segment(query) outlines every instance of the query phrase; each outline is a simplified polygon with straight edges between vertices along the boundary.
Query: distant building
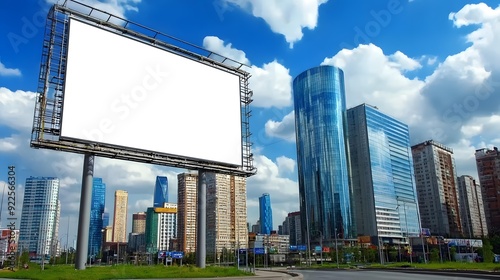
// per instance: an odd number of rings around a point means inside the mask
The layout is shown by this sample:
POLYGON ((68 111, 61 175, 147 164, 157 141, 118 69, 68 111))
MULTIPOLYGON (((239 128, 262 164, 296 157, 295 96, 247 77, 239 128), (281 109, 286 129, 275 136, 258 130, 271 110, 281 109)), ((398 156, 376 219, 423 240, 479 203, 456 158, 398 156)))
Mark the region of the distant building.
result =
POLYGON ((460 237, 462 233, 461 219, 460 218, 455 166, 452 149, 441 144, 435 141, 429 140, 416 145, 412 146, 412 150, 417 190, 422 227, 429 228, 432 234, 448 237, 460 237))
POLYGON ((252 231, 252 233, 256 233, 256 234, 260 233, 261 229, 260 224, 260 220, 257 220, 256 224, 252 225, 251 233, 252 231))
POLYGON ((226 249, 234 250, 238 248, 247 248, 248 240, 246 202, 246 178, 232 175, 211 173, 207 173, 206 177, 207 189, 207 216, 206 251, 208 256, 219 256, 226 249))
POLYGON ((8 260, 8 255, 13 252, 16 256, 19 242, 19 231, 18 229, 11 231, 13 230, 7 229, 0 229, 0 264, 4 265, 2 266, 7 268, 8 264, 4 263, 8 260), (11 234, 15 237, 11 239, 10 241, 11 235, 11 234), (13 240, 13 243, 9 243, 9 241, 12 242, 13 240))
POLYGON ((102 219, 103 221, 103 228, 104 228, 110 225, 110 218, 109 213, 105 212, 104 211, 102 219))
POLYGON ((183 173, 178 175, 178 222, 177 237, 179 246, 179 250, 185 253, 191 253, 196 251, 197 210, 197 191, 198 173, 183 173))
POLYGON ((30 177, 26 179, 19 232, 19 250, 23 252, 28 251, 31 255, 41 257, 51 255, 57 246, 58 236, 58 229, 60 211, 59 192, 59 186, 60 182, 58 178, 52 177, 30 177))
POLYGON ((282 226, 283 230, 282 234, 285 235, 289 235, 289 241, 290 245, 302 245, 301 227, 300 212, 301 211, 297 211, 295 212, 288 213, 288 214, 284 221, 282 226))
POLYGON ((264 193, 260 198, 259 196, 259 213, 260 229, 260 233, 265 234, 270 234, 273 229, 272 210, 270 196, 268 193, 264 193))
POLYGON ((132 216, 132 232, 135 233, 144 233, 146 229, 146 212, 137 212, 139 213, 134 213, 132 216))
POLYGON ((495 147, 491 150, 485 148, 476 150, 475 155, 478 174, 483 197, 485 213, 488 231, 489 235, 496 235, 500 234, 500 159, 500 154, 497 147, 495 147))
POLYGON ((168 203, 168 181, 167 177, 163 176, 157 176, 156 179, 155 187, 154 192, 154 202, 153 207, 163 207, 164 203, 168 203))
POLYGON ((358 235, 376 237, 389 242, 408 240, 408 236, 419 236, 421 232, 419 210, 410 143, 408 125, 401 122, 379 111, 376 107, 365 104, 362 104, 347 110, 348 140, 351 169, 352 198, 355 211, 355 220, 358 235))
POLYGON ((128 192, 123 190, 116 190, 115 193, 114 216, 113 223, 113 242, 126 242, 127 234, 127 218, 128 196, 128 192))
POLYGON ((102 230, 104 227, 104 223, 103 219, 105 206, 106 189, 106 185, 101 178, 94 177, 93 179, 92 196, 90 218, 90 222, 88 248, 88 255, 93 256, 99 255, 102 247, 102 230))
POLYGON ((463 235, 468 238, 481 238, 488 235, 483 200, 480 187, 476 182, 472 176, 467 175, 463 175, 457 178, 460 206, 460 214, 462 222, 463 235))
POLYGON ((171 239, 175 239, 177 230, 177 217, 178 211, 177 204, 171 203, 164 203, 162 207, 151 207, 147 209, 145 238, 146 250, 149 252, 157 252, 162 250, 167 251, 173 251, 174 248, 169 247, 171 239))

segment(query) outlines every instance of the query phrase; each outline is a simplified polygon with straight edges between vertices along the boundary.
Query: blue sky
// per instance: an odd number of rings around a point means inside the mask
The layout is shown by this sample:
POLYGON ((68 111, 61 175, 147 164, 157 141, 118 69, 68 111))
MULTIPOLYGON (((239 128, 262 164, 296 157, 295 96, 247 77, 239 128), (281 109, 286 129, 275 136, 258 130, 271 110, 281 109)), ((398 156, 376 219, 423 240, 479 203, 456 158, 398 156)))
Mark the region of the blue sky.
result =
MULTIPOLYGON (((274 228, 283 222, 286 213, 299 210, 291 80, 307 68, 325 64, 341 67, 345 73, 347 106, 352 107, 364 102, 375 105, 382 111, 409 125, 412 145, 432 138, 454 149, 458 175, 467 174, 477 177, 474 158, 475 149, 500 145, 498 130, 500 119, 500 9, 497 1, 369 0, 254 0, 167 1, 123 0, 107 1, 87 0, 84 2, 135 22, 248 64, 247 70, 252 74, 250 87, 254 90, 253 116, 251 122, 258 174, 248 180, 248 222, 255 223, 258 218, 258 197, 263 193, 270 193, 273 206, 274 228)), ((0 153, 0 181, 6 181, 7 165, 16 165, 18 185, 16 211, 21 212, 23 186, 27 175, 61 177, 61 198, 62 206, 60 236, 66 237, 68 216, 70 220, 69 240, 75 239, 83 156, 46 150, 34 150, 29 147, 35 94, 37 86, 45 17, 53 0, 25 1, 0 1, 0 153)), ((95 175, 103 178, 108 187, 106 207, 111 214, 114 190, 123 189, 129 192, 129 213, 143 211, 151 205, 156 174, 168 176, 170 185, 169 195, 175 203, 177 196, 176 174, 185 170, 99 158, 96 162, 95 175)), ((168 123, 161 123, 162 127, 168 130, 168 123)))

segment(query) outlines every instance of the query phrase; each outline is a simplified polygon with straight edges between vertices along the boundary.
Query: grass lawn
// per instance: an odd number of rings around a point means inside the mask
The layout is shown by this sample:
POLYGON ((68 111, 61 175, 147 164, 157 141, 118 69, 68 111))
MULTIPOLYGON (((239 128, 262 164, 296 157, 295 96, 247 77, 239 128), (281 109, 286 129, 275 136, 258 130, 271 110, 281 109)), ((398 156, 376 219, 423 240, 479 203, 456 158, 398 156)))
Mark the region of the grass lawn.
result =
POLYGON ((107 266, 96 266, 88 267, 84 270, 75 270, 74 265, 55 265, 57 266, 46 265, 43 271, 37 266, 32 266, 28 269, 22 269, 13 272, 8 270, 0 270, 0 278, 31 279, 61 279, 59 280, 68 279, 135 279, 140 278, 144 279, 151 278, 200 278, 219 277, 242 276, 248 276, 253 274, 241 271, 232 267, 228 268, 224 267, 209 267, 202 269, 192 266, 170 266, 166 267, 162 265, 152 266, 135 266, 129 265, 107 266))

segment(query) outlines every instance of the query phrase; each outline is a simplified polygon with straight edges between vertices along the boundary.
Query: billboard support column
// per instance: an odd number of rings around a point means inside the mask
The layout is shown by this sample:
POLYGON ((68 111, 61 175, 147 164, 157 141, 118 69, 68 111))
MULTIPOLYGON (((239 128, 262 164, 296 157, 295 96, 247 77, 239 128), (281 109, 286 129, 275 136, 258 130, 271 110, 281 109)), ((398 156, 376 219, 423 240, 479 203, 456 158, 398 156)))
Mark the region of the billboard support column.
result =
POLYGON ((206 264, 206 171, 201 169, 198 172, 197 198, 197 226, 196 259, 196 263, 197 267, 201 268, 205 268, 206 264))
POLYGON ((80 207, 78 228, 77 247, 76 254, 75 268, 79 270, 84 270, 87 257, 88 249, 88 243, 90 220, 90 216, 92 193, 93 178, 94 166, 94 154, 86 153, 84 157, 83 173, 82 178, 82 187, 81 192, 80 207))

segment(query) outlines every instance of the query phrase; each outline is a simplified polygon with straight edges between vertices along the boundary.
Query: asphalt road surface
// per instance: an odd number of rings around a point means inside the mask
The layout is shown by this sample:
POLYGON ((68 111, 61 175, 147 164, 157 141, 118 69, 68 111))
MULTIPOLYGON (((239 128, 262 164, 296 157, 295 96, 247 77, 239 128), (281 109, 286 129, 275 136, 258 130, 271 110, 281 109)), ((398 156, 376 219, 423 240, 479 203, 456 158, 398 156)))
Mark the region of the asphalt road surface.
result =
MULTIPOLYGON (((444 280, 487 279, 494 279, 498 277, 484 277, 484 275, 475 274, 438 275, 434 275, 419 273, 411 273, 379 270, 375 271, 371 270, 342 270, 338 271, 332 270, 325 271, 317 270, 301 270, 295 271, 302 274, 305 280, 333 280, 331 279, 340 280, 362 279, 375 280, 402 280, 400 279, 409 280, 444 280)), ((500 280, 500 277, 497 278, 500 280)))

